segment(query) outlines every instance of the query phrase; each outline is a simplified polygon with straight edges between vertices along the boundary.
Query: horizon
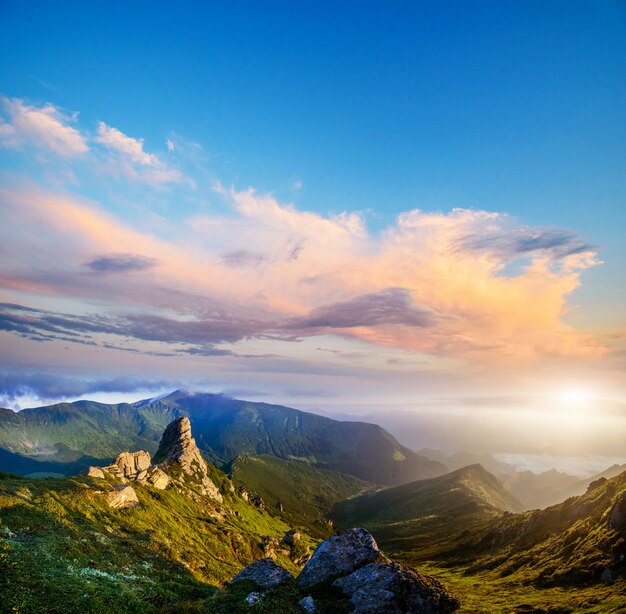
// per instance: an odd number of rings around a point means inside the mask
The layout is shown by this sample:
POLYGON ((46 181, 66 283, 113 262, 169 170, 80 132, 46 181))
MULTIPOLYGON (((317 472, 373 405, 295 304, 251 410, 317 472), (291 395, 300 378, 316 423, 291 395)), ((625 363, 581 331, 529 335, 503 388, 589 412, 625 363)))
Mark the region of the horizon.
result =
POLYGON ((200 388, 315 411, 377 415, 382 422, 403 423, 405 409, 416 417, 458 415, 485 425, 496 421, 506 433, 522 428, 531 449, 554 448, 562 431, 561 454, 600 449, 626 436, 626 247, 622 237, 626 221, 626 120, 621 107, 626 95, 626 11, 622 3, 530 2, 521 7, 490 2, 379 6, 302 5, 298 10, 285 6, 199 5, 175 14, 168 3, 94 7, 74 2, 60 4, 4 2, 0 12, 0 405, 14 410, 84 397, 137 400, 182 387, 200 388))

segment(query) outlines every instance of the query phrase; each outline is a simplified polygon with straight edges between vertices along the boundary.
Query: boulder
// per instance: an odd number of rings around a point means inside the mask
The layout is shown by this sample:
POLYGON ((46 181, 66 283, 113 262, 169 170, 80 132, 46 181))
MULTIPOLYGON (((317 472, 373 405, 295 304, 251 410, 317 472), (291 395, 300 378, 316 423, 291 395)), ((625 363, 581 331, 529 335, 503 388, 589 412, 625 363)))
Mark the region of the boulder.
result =
POLYGON ((102 469, 98 467, 92 466, 91 466, 84 470, 84 475, 94 478, 104 479, 105 475, 102 469))
POLYGON ((291 546, 295 545, 296 542, 301 540, 301 534, 297 530, 293 529, 284 534, 282 541, 283 543, 291 546))
POLYGON ((298 576, 296 583, 299 588, 305 588, 321 584, 350 573, 368 563, 387 560, 380 551, 372 535, 363 528, 352 528, 321 542, 298 576))
POLYGON ((127 480, 133 480, 140 481, 144 479, 151 464, 150 455, 144 451, 138 451, 136 452, 123 452, 118 455, 112 465, 102 468, 117 477, 127 480))
POLYGON ((181 469, 182 479, 186 485, 215 500, 222 501, 222 495, 208 475, 208 466, 201 454, 192 435, 190 422, 187 417, 179 417, 168 425, 163 435, 157 452, 152 461, 162 469, 169 470, 181 469))
POLYGON ((249 580, 254 581, 261 590, 266 590, 293 579, 292 574, 278 565, 270 558, 258 560, 249 565, 240 572, 232 579, 231 584, 235 583, 242 580, 249 580))
POLYGON ((148 471, 146 481, 155 488, 162 490, 166 488, 169 483, 170 479, 168 475, 158 467, 154 466, 148 471))
POLYGON ((249 605, 255 605, 259 602, 261 598, 261 594, 258 592, 252 592, 247 595, 245 602, 249 605))
POLYGON ((124 484, 119 484, 114 486, 114 489, 106 493, 105 496, 108 504, 113 508, 129 508, 139 506, 139 501, 135 491, 131 486, 124 484))
POLYGON ((367 614, 379 612, 421 614, 444 614, 455 611, 460 607, 460 603, 441 582, 432 577, 423 575, 410 567, 394 563, 371 563, 336 581, 332 585, 351 599, 355 614, 367 614))
POLYGON ((313 614, 319 611, 312 596, 307 596, 299 600, 298 605, 308 614, 313 614))

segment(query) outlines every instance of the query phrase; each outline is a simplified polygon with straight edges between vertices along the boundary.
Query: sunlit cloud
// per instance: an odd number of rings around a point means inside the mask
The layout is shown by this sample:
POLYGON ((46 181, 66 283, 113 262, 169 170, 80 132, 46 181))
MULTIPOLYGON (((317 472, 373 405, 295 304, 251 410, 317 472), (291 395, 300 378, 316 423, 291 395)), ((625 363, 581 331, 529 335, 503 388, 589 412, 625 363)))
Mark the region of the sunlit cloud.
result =
MULTIPOLYGON (((382 234, 371 234, 357 212, 326 216, 302 210, 251 190, 216 189, 232 205, 234 216, 197 215, 169 228, 167 240, 146 228, 136 229, 93 204, 70 196, 53 195, 32 186, 0 193, 0 203, 12 228, 29 228, 33 241, 12 232, 0 232, 0 236, 11 256, 2 264, 6 286, 38 288, 40 292, 109 303, 115 314, 97 313, 88 322, 64 315, 65 337, 85 332, 85 327, 133 340, 183 345, 187 353, 218 355, 230 351, 229 344, 267 338, 291 341, 324 334, 357 339, 376 345, 443 356, 475 358, 488 362, 534 361, 547 356, 600 356, 605 350, 597 340, 562 323, 568 295, 579 285, 581 272, 597 263, 592 249, 570 232, 521 227, 503 214, 459 209, 448 213, 407 212, 382 234), (526 262, 516 271, 506 269, 522 253, 526 262), (85 275, 86 267, 100 276, 85 275)), ((48 314, 40 320, 49 325, 48 314)))
POLYGON ((9 98, 2 96, 0 100, 3 116, 0 116, 0 145, 8 148, 19 149, 29 146, 43 149, 64 158, 71 158, 85 154, 89 149, 86 139, 77 128, 71 126, 77 119, 76 115, 69 117, 52 104, 48 104, 38 107, 16 98, 9 98))

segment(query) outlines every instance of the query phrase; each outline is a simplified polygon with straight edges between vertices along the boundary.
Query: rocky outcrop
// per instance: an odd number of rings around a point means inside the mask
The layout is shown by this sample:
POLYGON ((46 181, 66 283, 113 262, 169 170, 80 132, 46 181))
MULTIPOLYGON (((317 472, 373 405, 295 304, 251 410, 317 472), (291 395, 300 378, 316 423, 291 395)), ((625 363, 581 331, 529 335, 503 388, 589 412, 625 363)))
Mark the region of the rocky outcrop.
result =
POLYGON ((296 529, 292 529, 285 533, 282 539, 282 543, 291 546, 295 545, 295 543, 301 540, 301 535, 296 529))
POLYGON ((122 452, 116 458, 113 464, 101 468, 119 479, 137 481, 143 481, 147 476, 147 472, 151 465, 151 459, 149 453, 144 451, 136 452, 122 452))
POLYGON ((264 559, 258 560, 249 565, 236 575, 231 582, 231 584, 244 580, 249 580, 254 581, 261 590, 266 590, 275 587, 294 578, 292 574, 275 563, 270 557, 264 559))
MULTIPOLYGON (((317 612, 318 608, 315 600, 321 595, 327 603, 329 595, 335 593, 342 602, 337 604, 340 610, 345 612, 346 600, 354 614, 449 614, 460 608, 460 602, 443 584, 434 578, 423 575, 410 567, 392 562, 380 552, 372 535, 364 529, 356 528, 345 531, 322 542, 296 580, 296 587, 301 593, 294 598, 294 611, 317 612)), ((291 574, 273 562, 269 557, 251 564, 236 576, 230 584, 243 580, 253 580, 261 593, 254 603, 262 602, 264 591, 292 579, 291 574)))
POLYGON ((332 585, 349 598, 356 614, 375 614, 382 611, 391 614, 417 613, 424 614, 444 614, 455 611, 460 606, 460 602, 438 580, 421 574, 412 568, 394 563, 372 563, 360 568, 352 573, 335 581, 332 585))
POLYGON ((82 472, 88 477, 91 477, 100 479, 104 479, 105 475, 101 467, 91 466, 82 472))
POLYGON ((153 462, 170 475, 175 475, 178 480, 183 481, 186 485, 215 500, 222 501, 222 497, 219 491, 208 475, 208 466, 201 454, 192 435, 190 422, 187 417, 179 417, 168 425, 163 435, 157 452, 153 458, 153 462))
POLYGON ((362 566, 374 562, 387 561, 386 557, 381 553, 372 535, 363 528, 354 528, 347 530, 324 541, 320 544, 304 567, 296 582, 299 588, 306 588, 325 583, 339 576, 347 575, 362 566))
POLYGON ((139 500, 135 491, 130 485, 122 484, 114 486, 113 490, 106 493, 105 496, 107 503, 113 508, 131 508, 139 505, 139 500))

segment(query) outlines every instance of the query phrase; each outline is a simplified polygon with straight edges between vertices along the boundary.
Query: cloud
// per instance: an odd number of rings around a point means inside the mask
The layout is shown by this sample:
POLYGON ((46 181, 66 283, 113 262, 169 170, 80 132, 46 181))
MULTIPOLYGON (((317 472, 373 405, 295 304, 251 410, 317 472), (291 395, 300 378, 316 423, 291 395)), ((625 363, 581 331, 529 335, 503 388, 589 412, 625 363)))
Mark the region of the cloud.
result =
POLYGON ((128 377, 100 378, 72 378, 53 373, 20 373, 10 372, 0 372, 0 406, 18 409, 22 406, 24 399, 44 400, 48 402, 78 398, 88 394, 103 393, 128 393, 142 391, 152 391, 167 388, 173 389, 177 387, 177 382, 170 380, 156 380, 128 377))
POLYGON ((418 327, 431 326, 434 322, 433 314, 427 310, 422 310, 413 305, 410 294, 405 288, 388 288, 381 291, 357 297, 350 300, 316 308, 307 317, 295 321, 293 326, 305 328, 325 328, 338 329, 360 327, 364 326, 393 325, 397 324, 418 327))
POLYGON ((215 344, 240 356, 246 343, 276 339, 296 341, 311 336, 334 334, 385 347, 447 357, 496 362, 531 361, 550 356, 600 356, 605 348, 593 337, 564 324, 568 296, 579 286, 582 272, 598 263, 592 248, 569 231, 521 226, 501 213, 457 209, 445 214, 410 210, 380 234, 370 234, 358 212, 325 216, 278 202, 273 196, 216 187, 235 212, 229 216, 199 214, 153 230, 147 225, 136 229, 82 199, 45 193, 32 187, 0 190, 0 204, 6 224, 0 230, 0 243, 4 248, 0 275, 6 288, 74 300, 78 310, 88 303, 101 305, 102 313, 89 317, 66 314, 31 315, 29 325, 12 313, 4 322, 19 334, 36 319, 38 335, 78 333, 122 336, 137 342, 151 342, 201 348, 214 355, 215 344), (84 275, 85 261, 106 271, 142 271, 158 260, 158 275, 84 275), (60 327, 59 331, 46 331, 43 325, 60 327), (509 267, 522 256, 523 266, 509 267))
POLYGON ((17 98, 9 98, 2 96, 0 102, 4 111, 4 117, 0 117, 0 145, 5 147, 18 149, 28 146, 34 146, 48 151, 64 158, 70 158, 80 156, 87 153, 89 149, 86 140, 79 130, 68 125, 77 118, 64 115, 57 107, 49 103, 39 107, 27 103, 17 98))
POLYGON ((97 128, 96 142, 107 151, 109 157, 105 159, 105 168, 116 175, 123 175, 133 180, 145 182, 156 188, 168 184, 185 184, 191 187, 195 187, 195 183, 180 171, 167 165, 156 154, 145 152, 143 139, 137 139, 127 136, 119 130, 100 121, 97 128))
POLYGON ((154 258, 150 258, 135 254, 112 254, 107 256, 100 256, 86 263, 86 266, 96 273, 124 273, 129 272, 144 271, 155 267, 158 261, 154 258))

